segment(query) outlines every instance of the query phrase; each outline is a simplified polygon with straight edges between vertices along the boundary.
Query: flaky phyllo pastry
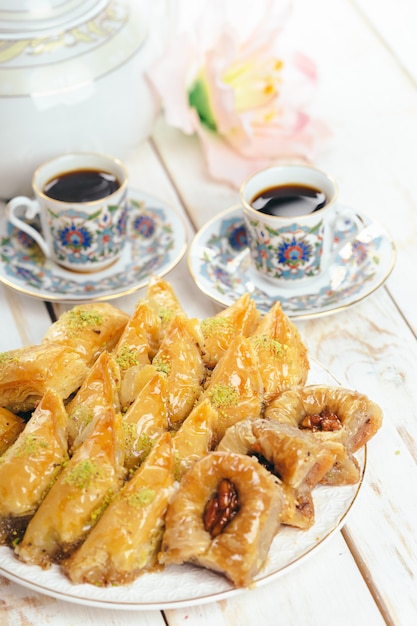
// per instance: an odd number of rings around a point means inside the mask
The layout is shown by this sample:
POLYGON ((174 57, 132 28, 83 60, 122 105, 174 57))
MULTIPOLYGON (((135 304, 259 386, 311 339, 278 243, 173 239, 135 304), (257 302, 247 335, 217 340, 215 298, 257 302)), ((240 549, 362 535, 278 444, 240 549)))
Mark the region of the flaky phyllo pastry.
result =
POLYGON ((318 488, 358 483, 362 475, 355 455, 382 426, 382 410, 364 395, 341 387, 307 384, 309 361, 300 332, 277 303, 262 316, 248 293, 232 305, 204 320, 188 318, 170 284, 155 276, 130 316, 107 304, 76 305, 51 326, 41 344, 0 354, 0 543, 7 544, 23 562, 46 568, 53 564, 73 582, 107 586, 129 583, 145 572, 187 562, 218 572, 236 586, 250 586, 264 565, 272 542, 284 525, 301 531, 312 527, 316 519, 314 496, 318 488))
POLYGON ((120 414, 116 414, 113 408, 107 408, 95 423, 95 427, 74 454, 54 483, 29 523, 23 538, 16 548, 17 555, 26 562, 46 567, 53 561, 58 561, 70 554, 79 546, 93 527, 104 509, 121 486, 125 473, 124 465, 123 434, 120 414))
POLYGON ((224 452, 213 452, 196 462, 184 477, 180 487, 174 495, 168 509, 160 560, 165 564, 191 562, 223 573, 237 586, 249 585, 263 562, 280 524, 282 497, 271 474, 252 457, 224 452))
POLYGON ((30 346, 0 354, 0 406, 9 408, 16 413, 33 410, 48 388, 52 388, 65 400, 79 388, 89 369, 101 352, 111 349, 117 342, 129 318, 127 314, 106 303, 78 305, 62 315, 49 329, 40 345, 30 346))
POLYGON ((16 439, 25 426, 25 421, 18 415, 17 415, 5 408, 0 408, 0 454, 1 456, 16 439))
POLYGON ((90 369, 82 384, 74 396, 67 404, 68 420, 68 439, 71 450, 75 450, 81 444, 104 410, 108 407, 112 407, 115 412, 120 412, 120 402, 118 388, 120 384, 120 370, 114 357, 108 352, 102 352, 90 369))
POLYGON ((76 553, 64 563, 64 569, 72 581, 76 583, 88 582, 97 585, 124 584, 135 579, 143 569, 155 566, 162 539, 165 514, 174 486, 174 453, 170 434, 167 432, 160 436, 150 454, 129 480, 117 494, 104 512, 101 518, 76 553))
POLYGON ((61 315, 59 319, 53 324, 45 335, 43 341, 59 345, 63 345, 78 352, 89 367, 104 350, 110 351, 115 346, 129 319, 128 315, 108 303, 92 303, 79 305, 61 315))
POLYGON ((45 394, 23 430, 15 441, 0 458, 0 543, 14 541, 22 535, 29 521, 35 513, 68 458, 66 432, 66 413, 61 398, 52 390, 48 390, 45 394))
POLYGON ((136 398, 126 411, 122 424, 125 437, 125 467, 130 470, 141 465, 152 449, 156 438, 168 431, 169 426, 168 417, 168 391, 166 377, 162 374, 152 365, 146 365, 137 376, 137 384, 138 390, 136 398))
POLYGON ((232 305, 223 310, 216 315, 205 319, 200 324, 203 337, 203 342, 202 353, 204 362, 207 367, 211 369, 215 367, 221 358, 228 349, 233 339, 239 335, 246 337, 250 336, 255 330, 258 325, 260 318, 260 314, 248 293, 243 295, 232 305))

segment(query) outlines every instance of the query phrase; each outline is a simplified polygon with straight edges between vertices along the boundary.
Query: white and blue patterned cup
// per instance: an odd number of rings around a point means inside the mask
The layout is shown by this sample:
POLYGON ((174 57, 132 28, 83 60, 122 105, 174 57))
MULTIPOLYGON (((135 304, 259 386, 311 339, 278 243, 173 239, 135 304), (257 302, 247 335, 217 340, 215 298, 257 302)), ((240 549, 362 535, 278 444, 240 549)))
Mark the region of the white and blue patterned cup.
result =
POLYGON ((104 269, 116 261, 121 254, 126 240, 128 172, 123 163, 117 159, 107 155, 96 153, 69 153, 50 160, 37 168, 32 177, 33 199, 23 196, 14 197, 8 204, 6 210, 10 222, 37 242, 45 256, 66 269, 82 272, 92 272, 104 269))
POLYGON ((322 275, 345 242, 338 234, 344 231, 349 233, 350 238, 360 228, 359 221, 355 214, 337 206, 338 191, 336 182, 328 175, 312 166, 289 164, 269 167, 250 176, 242 185, 240 193, 252 264, 262 277, 274 282, 281 287, 298 285, 322 275))

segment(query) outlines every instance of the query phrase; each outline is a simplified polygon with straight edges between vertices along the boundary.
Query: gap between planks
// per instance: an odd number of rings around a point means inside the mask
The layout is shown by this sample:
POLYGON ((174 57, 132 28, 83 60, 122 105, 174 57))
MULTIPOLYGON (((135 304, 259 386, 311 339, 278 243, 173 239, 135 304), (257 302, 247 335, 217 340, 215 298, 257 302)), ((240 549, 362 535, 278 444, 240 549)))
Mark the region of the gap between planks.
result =
POLYGON ((378 591, 374 583, 369 569, 360 555, 348 530, 345 527, 341 529, 341 533, 362 576, 367 587, 387 626, 397 626, 391 615, 389 610, 378 591))

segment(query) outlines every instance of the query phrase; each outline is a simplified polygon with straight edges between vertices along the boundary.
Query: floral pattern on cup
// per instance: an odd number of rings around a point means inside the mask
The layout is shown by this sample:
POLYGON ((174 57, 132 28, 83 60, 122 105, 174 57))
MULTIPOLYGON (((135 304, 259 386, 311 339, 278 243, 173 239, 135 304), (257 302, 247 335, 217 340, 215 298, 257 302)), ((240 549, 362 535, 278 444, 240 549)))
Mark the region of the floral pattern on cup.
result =
POLYGON ((313 277, 319 274, 321 270, 322 248, 324 225, 322 220, 316 224, 312 228, 296 224, 289 227, 274 229, 259 220, 247 220, 248 239, 252 254, 252 260, 257 270, 266 276, 272 278, 280 278, 295 280, 307 277, 313 277))
POLYGON ((118 206, 102 204, 93 214, 74 208, 59 215, 47 206, 47 213, 49 225, 54 244, 54 250, 57 262, 64 262, 71 263, 74 267, 78 264, 83 265, 87 263, 102 263, 109 259, 111 261, 118 255, 123 246, 126 234, 127 216, 127 205, 125 201, 118 206))
POLYGON ((127 226, 127 205, 128 171, 121 161, 108 155, 97 153, 65 153, 40 165, 35 171, 32 178, 33 198, 25 196, 17 196, 11 199, 6 206, 6 215, 11 224, 34 239, 45 255, 58 265, 79 272, 91 272, 99 271, 109 266, 119 258, 126 242, 127 226), (32 224, 37 215, 40 219, 40 228, 35 228, 32 224))
MULTIPOLYGON (((174 267, 182 257, 186 248, 186 235, 185 226, 182 219, 176 212, 159 200, 140 191, 129 189, 128 193, 127 228, 126 242, 121 257, 105 270, 89 273, 69 271, 48 259, 31 236, 8 223, 5 216, 0 221, 0 280, 22 292, 42 299, 73 302, 85 301, 90 299, 103 300, 127 294, 146 285, 153 274, 164 275, 174 267)), ((33 227, 40 231, 40 219, 37 215, 32 223, 33 227)))
MULTIPOLYGON (((227 210, 204 226, 195 237, 190 247, 188 263, 193 269, 192 275, 198 287, 213 300, 225 306, 232 305, 244 292, 249 292, 259 310, 265 314, 278 299, 287 314, 296 319, 320 316, 349 306, 359 301, 374 291, 387 279, 395 263, 395 246, 384 228, 361 213, 357 214, 363 225, 359 235, 339 252, 326 270, 312 283, 303 281, 296 288, 288 290, 265 279, 254 267, 245 237, 246 229, 240 205, 227 210)), ((354 233, 354 225, 350 221, 350 229, 337 230, 334 234, 335 244, 354 233)))

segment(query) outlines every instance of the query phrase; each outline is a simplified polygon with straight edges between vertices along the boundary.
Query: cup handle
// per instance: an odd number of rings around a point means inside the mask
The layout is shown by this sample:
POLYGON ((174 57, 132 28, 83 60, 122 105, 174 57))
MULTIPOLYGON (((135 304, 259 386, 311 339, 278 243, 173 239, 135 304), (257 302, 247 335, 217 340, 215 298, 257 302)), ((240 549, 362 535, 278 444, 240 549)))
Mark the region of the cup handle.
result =
POLYGON ((341 207, 336 210, 330 225, 331 231, 329 239, 333 242, 330 251, 331 258, 334 258, 341 249, 348 243, 354 240, 364 225, 359 216, 353 211, 345 207, 341 207), (341 237, 340 241, 336 241, 336 232, 347 233, 349 234, 345 237, 341 237))
POLYGON ((25 196, 18 196, 9 201, 6 207, 6 210, 9 222, 35 240, 40 247, 46 257, 50 257, 51 253, 45 240, 41 234, 34 228, 28 224, 23 220, 33 220, 40 211, 38 202, 25 196), (16 214, 18 209, 25 209, 22 218, 16 214))

